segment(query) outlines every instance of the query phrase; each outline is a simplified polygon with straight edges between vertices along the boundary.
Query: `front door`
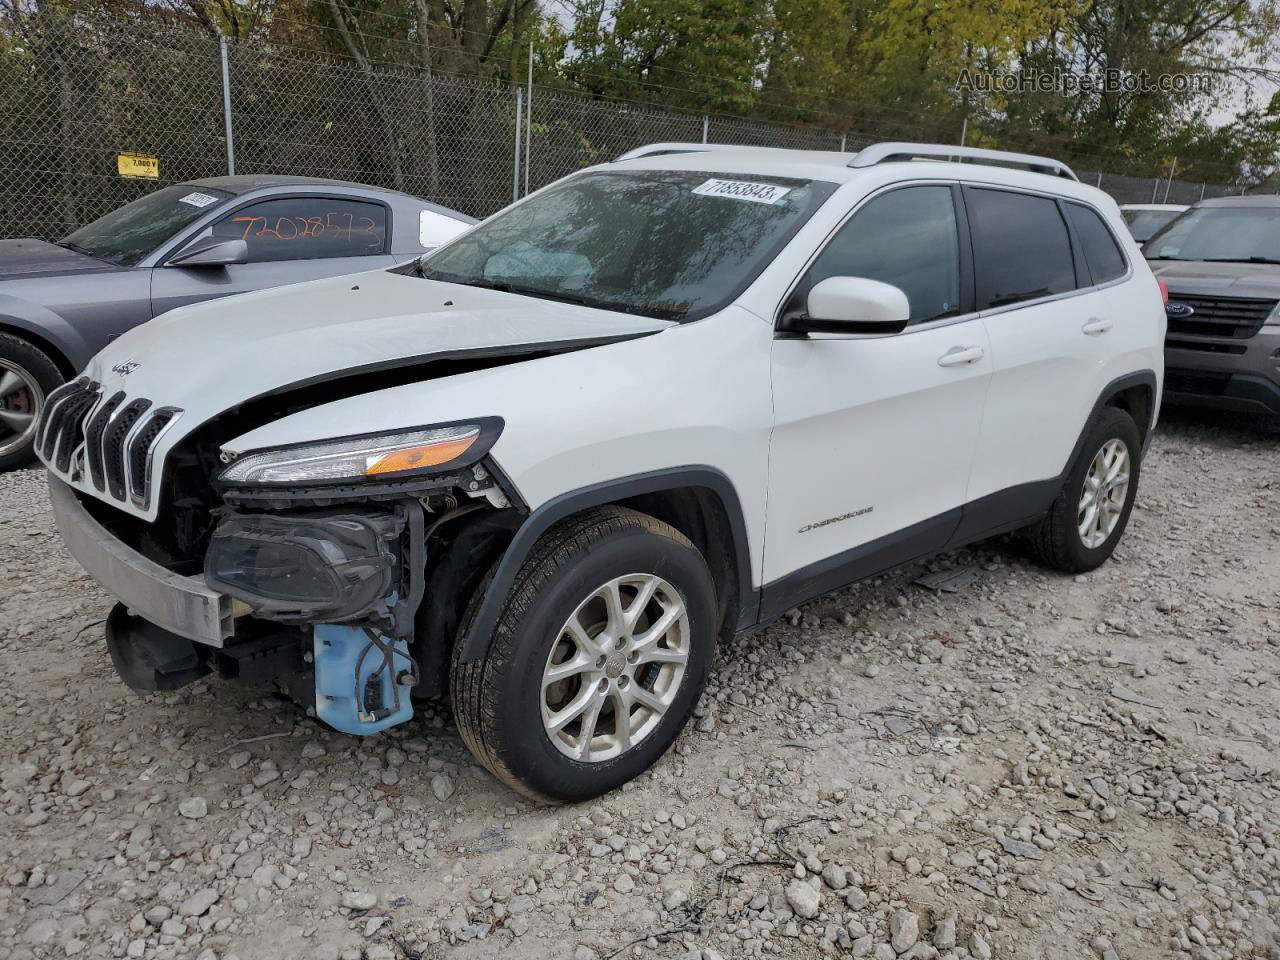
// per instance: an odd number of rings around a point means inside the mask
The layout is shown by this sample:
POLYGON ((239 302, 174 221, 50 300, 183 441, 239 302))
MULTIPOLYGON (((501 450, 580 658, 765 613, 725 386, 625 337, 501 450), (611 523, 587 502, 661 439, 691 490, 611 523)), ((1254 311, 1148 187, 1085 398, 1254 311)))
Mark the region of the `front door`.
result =
POLYGON ((955 528, 966 490, 992 368, 985 328, 970 308, 972 299, 954 187, 946 184, 918 184, 893 188, 864 202, 813 262, 796 292, 801 298, 813 284, 830 276, 861 276, 892 284, 905 291, 911 307, 911 323, 903 333, 890 336, 815 335, 774 341, 772 358, 775 425, 771 443, 764 572, 766 616, 868 573, 941 547, 955 528))

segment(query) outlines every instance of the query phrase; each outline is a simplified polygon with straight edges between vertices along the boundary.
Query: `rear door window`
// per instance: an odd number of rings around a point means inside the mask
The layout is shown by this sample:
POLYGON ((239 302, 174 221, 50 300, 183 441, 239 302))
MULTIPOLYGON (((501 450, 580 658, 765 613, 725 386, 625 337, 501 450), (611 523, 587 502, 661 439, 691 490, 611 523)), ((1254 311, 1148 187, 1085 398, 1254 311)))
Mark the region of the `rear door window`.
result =
POLYGON ((387 212, 381 204, 323 197, 291 197, 267 200, 246 206, 232 212, 213 226, 213 235, 220 238, 244 239, 248 247, 249 263, 307 259, 349 257, 380 254, 386 250, 387 212))
POLYGON ((1069 291, 1076 288, 1076 275, 1069 233, 1056 201, 1048 197, 993 189, 968 187, 964 193, 971 227, 976 271, 977 305, 979 310, 996 308, 1069 291))
POLYGON ((1091 275, 1093 284, 1105 283, 1118 278, 1126 272, 1127 265, 1113 234, 1097 212, 1081 204, 1066 202, 1064 206, 1091 275))

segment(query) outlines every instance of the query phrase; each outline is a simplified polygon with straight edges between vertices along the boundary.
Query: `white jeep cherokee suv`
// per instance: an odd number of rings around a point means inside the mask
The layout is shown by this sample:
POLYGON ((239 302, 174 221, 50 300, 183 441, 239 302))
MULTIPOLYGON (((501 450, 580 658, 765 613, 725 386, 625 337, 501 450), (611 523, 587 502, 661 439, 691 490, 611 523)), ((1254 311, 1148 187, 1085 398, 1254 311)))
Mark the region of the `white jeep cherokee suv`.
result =
POLYGON ((1165 318, 1159 288, 1111 200, 1050 159, 953 147, 881 143, 855 155, 664 143, 576 173, 533 194, 410 266, 312 282, 175 310, 122 336, 49 401, 37 437, 58 525, 70 551, 119 602, 107 621, 107 646, 122 678, 137 689, 172 689, 207 673, 277 684, 338 730, 370 735, 411 718, 414 698, 449 692, 461 734, 480 762, 529 796, 567 802, 596 796, 640 774, 673 743, 700 695, 719 639, 766 624, 797 604, 901 563, 1004 531, 1026 528, 1035 554, 1057 570, 1087 572, 1109 557, 1126 526, 1160 398, 1165 318))

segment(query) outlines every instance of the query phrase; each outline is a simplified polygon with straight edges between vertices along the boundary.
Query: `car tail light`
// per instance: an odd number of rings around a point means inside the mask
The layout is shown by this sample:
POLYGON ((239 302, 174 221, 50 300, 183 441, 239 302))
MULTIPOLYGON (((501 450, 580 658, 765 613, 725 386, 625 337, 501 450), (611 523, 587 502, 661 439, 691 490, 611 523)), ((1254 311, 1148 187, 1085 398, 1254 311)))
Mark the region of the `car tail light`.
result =
POLYGON ((1156 278, 1157 280, 1163 303, 1167 306, 1169 299, 1169 292, 1167 284, 1163 279, 1156 278))

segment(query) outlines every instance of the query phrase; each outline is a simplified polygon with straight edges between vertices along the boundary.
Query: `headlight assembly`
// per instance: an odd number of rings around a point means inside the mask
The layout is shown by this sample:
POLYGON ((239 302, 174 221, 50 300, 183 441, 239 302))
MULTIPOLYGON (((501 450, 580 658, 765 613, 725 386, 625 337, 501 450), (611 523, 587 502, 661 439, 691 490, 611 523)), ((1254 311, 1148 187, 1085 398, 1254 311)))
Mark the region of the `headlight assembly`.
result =
POLYGON ((457 469, 475 462, 487 453, 501 431, 501 420, 486 418, 475 421, 248 452, 236 458, 219 476, 222 482, 249 486, 394 480, 417 474, 457 469))

